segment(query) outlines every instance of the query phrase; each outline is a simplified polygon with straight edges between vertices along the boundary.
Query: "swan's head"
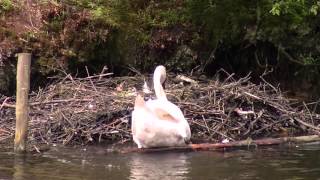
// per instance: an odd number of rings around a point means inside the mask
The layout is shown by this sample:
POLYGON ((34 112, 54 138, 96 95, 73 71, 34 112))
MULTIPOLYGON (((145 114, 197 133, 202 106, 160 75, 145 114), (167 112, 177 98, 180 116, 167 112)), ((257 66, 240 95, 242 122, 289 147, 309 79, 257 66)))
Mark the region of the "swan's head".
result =
POLYGON ((157 66, 154 72, 154 79, 156 80, 160 80, 160 83, 163 84, 165 82, 166 78, 166 68, 162 65, 158 65, 160 66, 157 66))

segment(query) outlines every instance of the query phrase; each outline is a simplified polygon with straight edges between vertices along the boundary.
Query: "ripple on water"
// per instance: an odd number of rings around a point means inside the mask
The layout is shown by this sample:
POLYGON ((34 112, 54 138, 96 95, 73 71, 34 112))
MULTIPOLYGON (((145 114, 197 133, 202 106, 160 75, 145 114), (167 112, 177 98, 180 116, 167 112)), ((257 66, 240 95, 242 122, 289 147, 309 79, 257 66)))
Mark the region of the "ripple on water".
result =
POLYGON ((40 155, 29 154, 21 159, 15 158, 10 148, 0 150, 0 179, 11 179, 15 178, 19 175, 24 179, 126 179, 158 179, 162 180, 171 179, 273 179, 319 179, 320 175, 320 146, 318 145, 286 148, 275 147, 269 148, 260 148, 252 150, 237 150, 226 152, 201 152, 179 153, 168 152, 162 153, 142 153, 120 154, 104 153, 106 148, 102 147, 89 147, 85 150, 80 148, 72 148, 60 147, 54 148, 50 151, 40 155))

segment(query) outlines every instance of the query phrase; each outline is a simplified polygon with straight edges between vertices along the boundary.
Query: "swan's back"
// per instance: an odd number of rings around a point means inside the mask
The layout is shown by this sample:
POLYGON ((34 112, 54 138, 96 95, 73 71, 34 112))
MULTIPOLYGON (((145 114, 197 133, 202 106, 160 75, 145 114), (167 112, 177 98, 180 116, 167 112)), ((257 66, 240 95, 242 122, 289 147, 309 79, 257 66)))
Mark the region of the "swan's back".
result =
POLYGON ((136 99, 134 111, 132 113, 132 129, 133 139, 138 145, 139 148, 144 147, 150 147, 173 146, 180 146, 185 145, 185 141, 190 139, 190 129, 188 123, 183 121, 184 119, 181 111, 178 113, 171 113, 170 111, 178 108, 173 104, 167 101, 155 100, 144 102, 143 98, 138 96, 136 99), (167 108, 163 109, 161 105, 165 105, 167 108), (182 115, 183 120, 179 119, 182 115))
POLYGON ((158 114, 163 118, 158 118, 163 121, 167 121, 171 122, 180 133, 186 140, 190 140, 191 133, 189 124, 188 123, 179 107, 167 100, 163 99, 159 99, 155 100, 150 100, 146 102, 146 106, 153 112, 156 114, 158 114))

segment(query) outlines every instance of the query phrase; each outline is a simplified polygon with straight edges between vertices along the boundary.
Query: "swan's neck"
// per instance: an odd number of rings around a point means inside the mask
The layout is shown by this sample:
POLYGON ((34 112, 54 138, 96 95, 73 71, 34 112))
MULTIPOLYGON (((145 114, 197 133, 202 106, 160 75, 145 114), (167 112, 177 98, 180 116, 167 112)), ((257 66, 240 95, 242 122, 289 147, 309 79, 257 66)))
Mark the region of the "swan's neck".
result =
POLYGON ((167 99, 166 96, 166 95, 162 86, 159 80, 158 82, 154 82, 154 86, 155 92, 157 99, 167 99))
POLYGON ((163 99, 167 100, 167 98, 161 82, 161 76, 163 76, 159 73, 155 73, 153 78, 154 84, 154 88, 157 99, 163 99))

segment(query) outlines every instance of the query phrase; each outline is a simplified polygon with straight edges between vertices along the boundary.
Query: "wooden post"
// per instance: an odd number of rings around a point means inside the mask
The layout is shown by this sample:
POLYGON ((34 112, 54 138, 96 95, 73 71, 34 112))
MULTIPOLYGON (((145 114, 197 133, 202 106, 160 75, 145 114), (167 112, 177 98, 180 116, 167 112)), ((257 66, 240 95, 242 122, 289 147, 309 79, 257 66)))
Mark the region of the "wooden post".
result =
POLYGON ((29 109, 28 94, 29 94, 30 82, 30 74, 31 58, 31 54, 29 53, 19 53, 18 55, 17 72, 17 76, 16 81, 17 79, 16 102, 16 127, 15 132, 14 147, 14 151, 18 153, 25 152, 26 150, 26 144, 28 132, 29 109))

